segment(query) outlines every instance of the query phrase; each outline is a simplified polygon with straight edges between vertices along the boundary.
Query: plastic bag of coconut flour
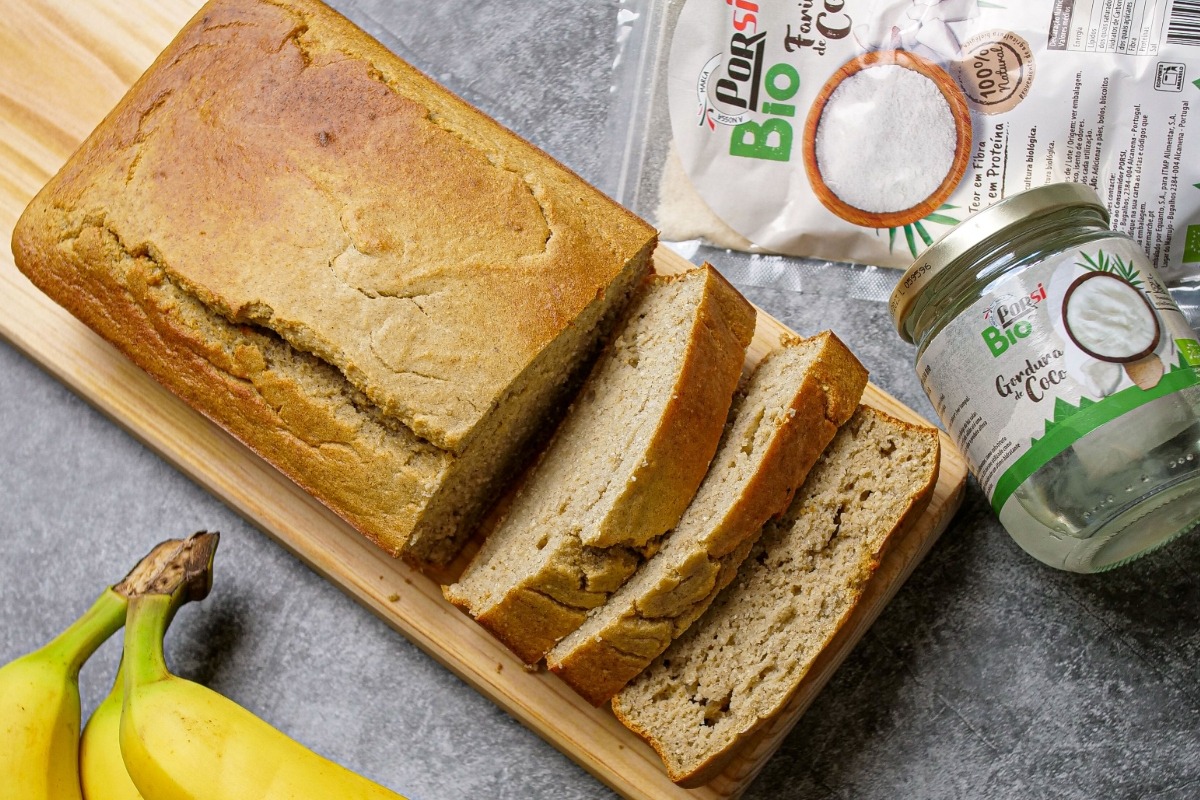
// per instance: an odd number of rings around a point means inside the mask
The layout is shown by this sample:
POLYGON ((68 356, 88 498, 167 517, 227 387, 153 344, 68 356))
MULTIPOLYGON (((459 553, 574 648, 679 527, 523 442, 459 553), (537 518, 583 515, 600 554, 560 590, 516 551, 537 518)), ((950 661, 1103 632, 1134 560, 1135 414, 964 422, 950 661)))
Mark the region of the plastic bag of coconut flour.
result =
MULTIPOLYGON (((793 268, 814 276, 815 259, 902 268, 958 221, 1011 193, 1058 180, 1079 181, 1096 187, 1112 213, 1113 226, 1133 236, 1174 286, 1200 272, 1200 123, 1193 113, 1200 102, 1200 0, 756 0, 622 0, 616 73, 614 197, 653 222, 686 254, 702 245, 806 258, 735 258, 741 278, 768 284, 793 268)), ((852 296, 883 298, 895 280, 892 271, 839 271, 852 296)))

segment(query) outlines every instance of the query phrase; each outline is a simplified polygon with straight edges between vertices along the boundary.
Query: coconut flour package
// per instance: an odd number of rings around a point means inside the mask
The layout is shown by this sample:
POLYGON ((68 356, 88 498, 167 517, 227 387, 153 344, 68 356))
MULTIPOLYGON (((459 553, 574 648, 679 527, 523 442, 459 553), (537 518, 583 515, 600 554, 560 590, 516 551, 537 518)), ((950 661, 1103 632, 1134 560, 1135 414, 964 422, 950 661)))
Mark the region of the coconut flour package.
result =
POLYGON ((697 242, 738 250, 893 267, 907 266, 924 248, 964 218, 1011 193, 1055 181, 1077 181, 1096 187, 1112 213, 1113 225, 1133 237, 1172 284, 1193 274, 1200 263, 1200 131, 1192 110, 1200 99, 1200 0, 735 0, 628 0, 622 3, 617 81, 618 199, 659 226, 666 241, 697 242))

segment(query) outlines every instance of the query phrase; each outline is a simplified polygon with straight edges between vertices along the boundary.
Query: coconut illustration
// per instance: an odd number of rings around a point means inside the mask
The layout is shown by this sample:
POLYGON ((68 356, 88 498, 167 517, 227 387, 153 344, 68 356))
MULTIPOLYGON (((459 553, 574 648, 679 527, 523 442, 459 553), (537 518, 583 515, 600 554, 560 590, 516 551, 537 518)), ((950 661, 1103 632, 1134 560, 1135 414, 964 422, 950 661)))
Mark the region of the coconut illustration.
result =
POLYGON ((1062 309, 1063 326, 1072 343, 1087 355, 1102 362, 1121 365, 1130 379, 1144 390, 1155 387, 1164 374, 1164 364, 1155 351, 1162 337, 1160 322, 1149 300, 1128 280, 1110 272, 1094 271, 1083 275, 1074 280, 1064 294, 1062 309))
POLYGON ((853 224, 874 228, 900 227, 921 220, 938 209, 949 198, 965 174, 972 147, 971 119, 965 94, 950 74, 937 64, 903 49, 869 51, 842 64, 818 91, 805 122, 802 151, 806 173, 816 198, 832 213, 853 224))

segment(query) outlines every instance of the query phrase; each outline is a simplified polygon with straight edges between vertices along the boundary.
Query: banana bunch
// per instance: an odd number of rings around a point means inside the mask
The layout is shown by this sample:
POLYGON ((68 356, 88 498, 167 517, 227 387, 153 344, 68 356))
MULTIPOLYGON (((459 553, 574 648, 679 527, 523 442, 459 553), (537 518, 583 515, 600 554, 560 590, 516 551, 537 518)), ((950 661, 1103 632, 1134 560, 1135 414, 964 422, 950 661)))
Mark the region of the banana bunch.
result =
POLYGON ((92 610, 48 646, 0 670, 0 800, 318 800, 400 800, 404 798, 314 753, 216 692, 169 673, 163 651, 164 635, 176 611, 186 602, 203 598, 209 590, 217 534, 199 534, 183 543, 156 572, 127 592, 107 591, 92 610), (80 664, 124 622, 124 656, 113 690, 92 716, 80 742, 77 674, 80 664))
POLYGON ((84 614, 47 645, 0 668, 0 800, 81 800, 78 763, 80 718, 79 669, 98 647, 124 624, 129 598, 157 575, 182 543, 173 539, 157 546, 119 583, 105 590, 84 614))

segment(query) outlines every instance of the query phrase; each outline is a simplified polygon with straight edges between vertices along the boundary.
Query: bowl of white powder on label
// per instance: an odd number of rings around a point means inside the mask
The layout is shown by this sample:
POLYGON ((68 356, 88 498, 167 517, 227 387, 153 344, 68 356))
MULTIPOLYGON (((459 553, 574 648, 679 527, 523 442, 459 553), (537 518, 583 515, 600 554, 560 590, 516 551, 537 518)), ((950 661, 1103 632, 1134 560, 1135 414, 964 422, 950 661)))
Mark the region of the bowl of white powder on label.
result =
POLYGON ((915 222, 933 212, 949 197, 963 176, 970 156, 971 122, 966 97, 952 77, 938 65, 904 50, 879 50, 855 58, 838 69, 817 94, 806 121, 803 144, 805 169, 818 199, 831 211, 851 223, 874 228, 895 228, 915 222))

